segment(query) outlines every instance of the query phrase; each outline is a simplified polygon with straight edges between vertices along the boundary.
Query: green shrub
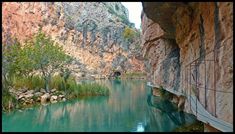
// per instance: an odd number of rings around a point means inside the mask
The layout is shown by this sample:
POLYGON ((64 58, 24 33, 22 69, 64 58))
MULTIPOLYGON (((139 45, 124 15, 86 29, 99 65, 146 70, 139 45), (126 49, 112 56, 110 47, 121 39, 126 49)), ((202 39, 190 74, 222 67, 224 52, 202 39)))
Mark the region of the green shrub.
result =
POLYGON ((18 103, 14 96, 11 95, 8 91, 9 90, 3 89, 2 92, 2 110, 4 111, 8 111, 16 107, 17 104, 18 106, 18 103))
POLYGON ((136 34, 135 31, 128 27, 127 26, 124 30, 123 35, 124 38, 130 40, 132 40, 136 34))

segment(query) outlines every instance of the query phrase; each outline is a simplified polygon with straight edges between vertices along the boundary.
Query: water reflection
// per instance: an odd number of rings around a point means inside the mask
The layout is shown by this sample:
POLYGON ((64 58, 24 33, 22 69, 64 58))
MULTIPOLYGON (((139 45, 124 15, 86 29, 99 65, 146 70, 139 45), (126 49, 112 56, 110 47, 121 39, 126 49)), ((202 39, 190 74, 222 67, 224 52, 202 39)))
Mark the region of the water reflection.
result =
POLYGON ((146 126, 145 131, 152 131, 157 130, 160 132, 169 132, 173 130, 178 127, 187 123, 189 124, 194 122, 196 119, 194 116, 183 112, 184 111, 178 111, 177 106, 172 103, 168 100, 164 99, 159 96, 153 96, 151 91, 151 93, 149 93, 147 98, 147 102, 150 107, 148 110, 150 118, 150 120, 149 125, 146 126), (156 125, 151 125, 151 124, 155 124, 156 125))
POLYGON ((100 97, 88 97, 65 102, 50 104, 46 106, 41 106, 26 110, 22 112, 17 111, 7 114, 3 113, 2 123, 3 131, 31 131, 29 132, 38 131, 67 131, 87 132, 116 131, 122 132, 125 131, 134 131, 138 132, 147 131, 171 131, 178 126, 184 124, 184 122, 188 123, 194 121, 189 116, 179 112, 175 109, 169 101, 162 100, 151 95, 149 88, 145 86, 145 81, 136 80, 122 81, 106 80, 104 81, 97 81, 101 84, 104 84, 111 89, 109 97, 102 96, 100 97))
POLYGON ((145 128, 144 129, 144 124, 140 123, 138 123, 137 128, 137 132, 144 132, 145 128))

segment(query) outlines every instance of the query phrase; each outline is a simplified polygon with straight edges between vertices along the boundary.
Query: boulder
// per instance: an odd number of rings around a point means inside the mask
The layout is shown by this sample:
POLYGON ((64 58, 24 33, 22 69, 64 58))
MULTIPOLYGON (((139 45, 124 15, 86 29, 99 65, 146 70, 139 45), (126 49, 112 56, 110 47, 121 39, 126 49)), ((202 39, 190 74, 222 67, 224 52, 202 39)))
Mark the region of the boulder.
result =
POLYGON ((34 92, 34 90, 29 90, 24 94, 33 94, 34 92))
POLYGON ((52 89, 51 91, 52 93, 56 91, 56 89, 52 89))
POLYGON ((37 97, 42 95, 44 94, 40 92, 36 92, 34 95, 37 97))
POLYGON ((179 97, 178 108, 180 108, 182 111, 184 108, 185 100, 186 99, 182 96, 179 97))
POLYGON ((58 97, 54 95, 52 96, 51 96, 50 100, 57 100, 58 97))
POLYGON ((25 100, 24 105, 26 105, 31 104, 30 100, 25 100))
POLYGON ((66 101, 66 98, 61 99, 64 101, 66 101))
POLYGON ((18 98, 21 99, 25 97, 23 94, 20 94, 18 98))
POLYGON ((36 100, 36 102, 40 102, 41 100, 41 98, 39 96, 36 100))
POLYGON ((23 97, 28 98, 32 98, 33 96, 33 94, 27 94, 23 97))
POLYGON ((18 91, 14 93, 17 94, 15 95, 20 96, 22 93, 18 91))
POLYGON ((21 101, 25 101, 25 98, 23 97, 19 100, 21 101))
POLYGON ((49 93, 45 93, 45 94, 41 96, 41 103, 44 103, 49 101, 50 99, 50 94, 49 93))
POLYGON ((15 93, 17 91, 12 88, 10 88, 9 91, 11 93, 15 93))
POLYGON ((65 96, 63 95, 59 95, 59 98, 63 98, 65 96))
POLYGON ((28 90, 25 88, 17 90, 22 93, 24 93, 28 90))
POLYGON ((176 96, 173 96, 172 100, 170 101, 173 103, 178 104, 179 100, 180 99, 176 96))
POLYGON ((46 90, 42 88, 41 87, 40 92, 45 93, 46 93, 46 90))
POLYGON ((30 100, 31 105, 34 101, 33 99, 30 99, 30 100))

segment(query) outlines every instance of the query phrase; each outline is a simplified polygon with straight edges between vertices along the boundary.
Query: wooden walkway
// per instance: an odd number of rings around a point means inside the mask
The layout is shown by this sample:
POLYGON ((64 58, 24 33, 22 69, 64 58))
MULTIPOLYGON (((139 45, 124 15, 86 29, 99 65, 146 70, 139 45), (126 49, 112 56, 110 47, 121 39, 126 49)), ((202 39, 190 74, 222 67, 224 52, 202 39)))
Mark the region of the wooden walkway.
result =
MULTIPOLYGON (((196 96, 192 95, 187 95, 177 91, 169 89, 164 89, 178 96, 183 96, 187 97, 188 102, 191 102, 191 104, 190 108, 193 113, 197 118, 198 120, 210 125, 219 130, 223 132, 233 132, 233 124, 231 124, 215 117, 209 113, 199 101, 196 96)), ((160 86, 151 84, 150 82, 147 82, 147 86, 158 88, 160 88, 160 86)))

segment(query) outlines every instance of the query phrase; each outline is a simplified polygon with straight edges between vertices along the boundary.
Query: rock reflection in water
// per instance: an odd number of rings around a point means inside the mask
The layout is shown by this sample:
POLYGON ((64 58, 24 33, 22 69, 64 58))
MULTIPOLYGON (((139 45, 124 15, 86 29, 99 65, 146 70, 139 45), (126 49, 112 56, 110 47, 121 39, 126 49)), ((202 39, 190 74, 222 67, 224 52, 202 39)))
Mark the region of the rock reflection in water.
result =
POLYGON ((150 118, 148 125, 146 125, 145 130, 145 131, 149 131, 158 130, 158 132, 170 132, 176 128, 187 123, 187 124, 191 124, 192 123, 196 120, 194 116, 183 112, 184 111, 178 111, 177 106, 176 106, 168 100, 164 99, 159 96, 153 96, 151 92, 149 95, 148 93, 147 102, 149 106, 150 106, 148 110, 150 118))

